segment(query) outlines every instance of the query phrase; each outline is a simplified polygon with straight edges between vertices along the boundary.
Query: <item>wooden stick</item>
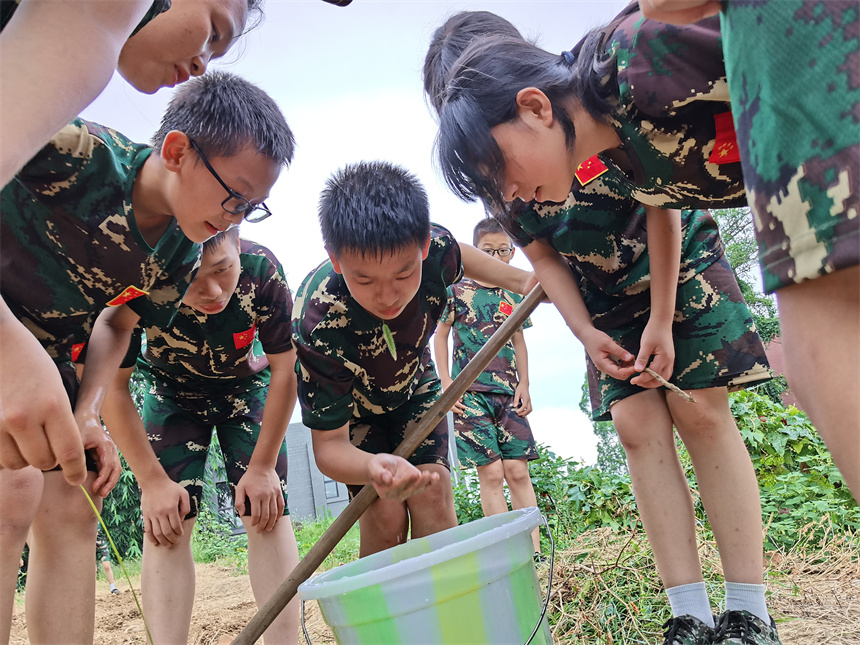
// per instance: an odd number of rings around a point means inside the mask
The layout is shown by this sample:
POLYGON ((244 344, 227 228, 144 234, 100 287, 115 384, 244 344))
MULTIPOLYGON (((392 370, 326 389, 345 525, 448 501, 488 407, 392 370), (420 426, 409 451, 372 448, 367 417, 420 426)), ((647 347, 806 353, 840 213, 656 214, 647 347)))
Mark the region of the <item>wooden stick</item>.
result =
MULTIPOLYGON (((272 622, 295 595, 299 585, 311 576, 350 528, 376 499, 378 495, 374 487, 368 483, 350 502, 264 605, 258 611, 233 641, 233 645, 251 645, 257 641, 272 622)), ((508 318, 478 352, 431 408, 418 420, 407 427, 404 440, 392 454, 408 458, 426 438, 504 346, 522 326, 525 321, 545 296, 543 288, 538 284, 523 300, 508 318)))
POLYGON ((669 382, 655 372, 650 367, 645 367, 644 371, 655 379, 668 389, 684 398, 687 401, 691 403, 696 403, 695 399, 689 394, 673 384, 669 382))

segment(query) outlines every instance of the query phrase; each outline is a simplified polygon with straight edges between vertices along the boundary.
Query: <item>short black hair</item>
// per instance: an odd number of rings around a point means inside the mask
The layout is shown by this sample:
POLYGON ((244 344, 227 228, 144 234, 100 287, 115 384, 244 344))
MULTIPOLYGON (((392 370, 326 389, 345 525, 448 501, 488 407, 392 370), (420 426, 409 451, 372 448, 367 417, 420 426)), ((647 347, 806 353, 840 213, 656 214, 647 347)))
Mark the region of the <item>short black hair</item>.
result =
POLYGON ((202 249, 204 253, 213 251, 221 246, 225 242, 229 240, 234 243, 239 239, 239 226, 232 226, 226 230, 220 231, 202 244, 202 249))
POLYGON ((346 251, 375 256, 396 252, 413 243, 422 245, 429 239, 430 231, 429 206, 427 195, 419 180, 412 174, 399 166, 382 161, 352 163, 338 171, 328 180, 319 201, 319 216, 322 234, 327 250, 336 257, 346 251))
POLYGON ((501 233, 505 235, 510 239, 510 236, 498 220, 492 217, 485 217, 478 222, 475 227, 473 233, 473 245, 477 246, 484 235, 496 233, 501 233))
POLYGON ((445 90, 452 65, 474 39, 483 36, 493 34, 522 39, 521 33, 510 21, 489 11, 463 11, 455 14, 433 33, 423 66, 423 84, 426 97, 438 115, 445 98, 445 90))
POLYGON ((283 165, 288 165, 293 157, 295 145, 294 136, 276 102, 259 87, 236 75, 220 71, 213 71, 184 83, 175 93, 162 118, 160 126, 151 139, 152 146, 159 150, 170 131, 181 131, 195 142, 207 157, 229 157, 235 155, 248 144, 252 144, 258 152, 283 165))

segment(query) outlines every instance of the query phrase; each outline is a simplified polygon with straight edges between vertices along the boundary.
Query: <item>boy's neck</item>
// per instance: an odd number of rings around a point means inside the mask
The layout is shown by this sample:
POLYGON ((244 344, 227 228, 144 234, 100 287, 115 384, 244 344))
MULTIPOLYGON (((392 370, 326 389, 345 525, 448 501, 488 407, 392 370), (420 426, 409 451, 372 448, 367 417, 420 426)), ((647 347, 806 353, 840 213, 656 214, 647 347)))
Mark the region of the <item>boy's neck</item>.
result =
POLYGON ((149 245, 154 247, 171 223, 173 217, 170 206, 165 194, 164 187, 170 175, 163 166, 157 152, 153 151, 142 165, 134 182, 132 192, 132 205, 136 226, 149 245))

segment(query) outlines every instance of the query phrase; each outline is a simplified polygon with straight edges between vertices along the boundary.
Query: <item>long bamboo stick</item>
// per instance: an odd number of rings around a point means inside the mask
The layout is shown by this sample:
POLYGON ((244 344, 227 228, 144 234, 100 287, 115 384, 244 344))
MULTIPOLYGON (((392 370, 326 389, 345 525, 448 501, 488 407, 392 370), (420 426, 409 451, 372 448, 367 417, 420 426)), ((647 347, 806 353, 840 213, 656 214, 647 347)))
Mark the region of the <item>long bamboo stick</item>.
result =
MULTIPOLYGON (((251 645, 257 641, 272 622, 295 595, 299 585, 310 577, 351 527, 378 496, 374 486, 367 484, 350 502, 264 605, 258 611, 233 641, 233 645, 251 645)), ((521 326, 545 296, 543 288, 538 284, 524 299, 445 391, 431 408, 417 421, 406 428, 404 440, 392 454, 408 458, 426 438, 513 335, 521 326)))

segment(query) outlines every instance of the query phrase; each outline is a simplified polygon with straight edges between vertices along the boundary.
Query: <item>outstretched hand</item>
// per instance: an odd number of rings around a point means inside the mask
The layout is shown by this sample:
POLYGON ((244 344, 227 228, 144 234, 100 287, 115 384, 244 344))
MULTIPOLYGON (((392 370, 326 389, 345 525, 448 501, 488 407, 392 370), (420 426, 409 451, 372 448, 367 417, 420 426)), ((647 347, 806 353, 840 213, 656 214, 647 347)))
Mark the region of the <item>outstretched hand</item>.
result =
POLYGON ((421 492, 439 479, 438 473, 419 469, 401 457, 384 453, 373 455, 368 466, 368 471, 370 482, 374 487, 381 498, 393 499, 403 501, 412 496, 421 492))

